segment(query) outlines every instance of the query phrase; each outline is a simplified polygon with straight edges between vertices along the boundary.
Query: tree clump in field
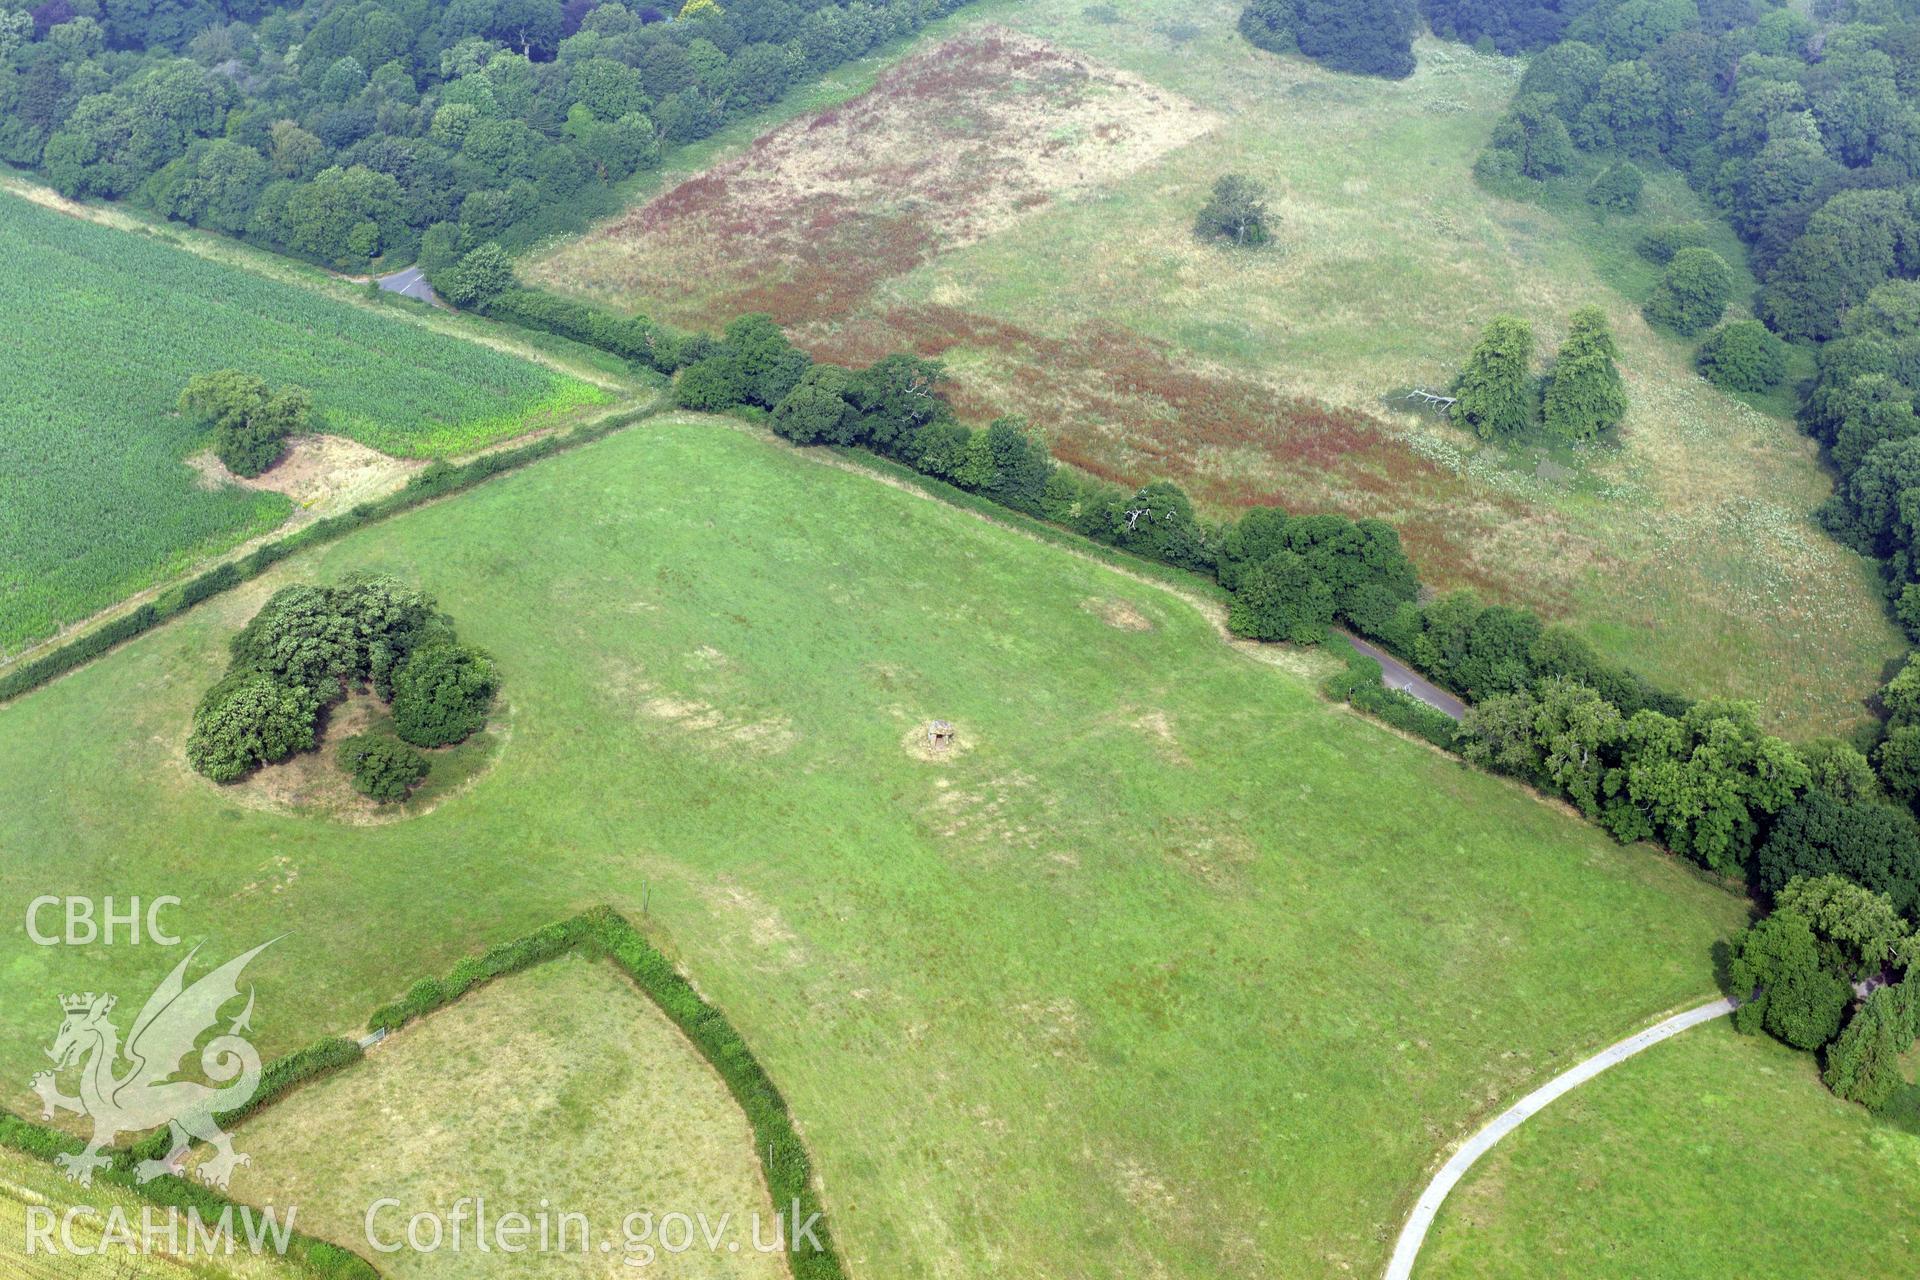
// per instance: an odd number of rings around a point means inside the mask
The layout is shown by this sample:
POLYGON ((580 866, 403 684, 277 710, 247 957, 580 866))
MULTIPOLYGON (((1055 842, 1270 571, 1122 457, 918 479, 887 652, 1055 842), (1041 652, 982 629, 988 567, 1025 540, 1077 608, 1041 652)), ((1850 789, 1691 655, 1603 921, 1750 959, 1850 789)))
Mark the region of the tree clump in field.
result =
POLYGON ((515 283, 511 259, 496 242, 479 246, 463 256, 456 265, 435 274, 434 285, 455 306, 468 309, 482 309, 515 283))
POLYGON ((355 791, 382 805, 403 801, 429 775, 430 763, 418 751, 387 738, 363 733, 342 741, 336 754, 337 763, 349 776, 355 791))
MULTIPOLYGON (((364 688, 390 703, 399 736, 418 746, 442 746, 461 741, 484 726, 500 681, 490 657, 458 641, 452 622, 427 595, 391 577, 354 579, 336 587, 294 584, 278 590, 231 641, 229 672, 204 695, 195 713, 186 751, 191 766, 216 782, 233 782, 262 766, 314 747, 321 715, 354 688, 364 688)), ((388 759, 368 765, 396 777, 406 762, 388 759)))
POLYGON ((1451 414, 1455 423, 1483 439, 1514 440, 1530 433, 1538 394, 1530 367, 1534 342, 1532 330, 1523 320, 1502 316, 1490 322, 1455 385, 1451 414))
POLYGON ((1377 519, 1354 520, 1329 514, 1293 517, 1276 508, 1255 508, 1225 532, 1219 548, 1217 577, 1234 596, 1229 612, 1229 627, 1235 634, 1256 639, 1307 644, 1323 642, 1335 617, 1364 617, 1388 613, 1417 596, 1418 579, 1391 526, 1377 519))
POLYGON ((1589 203, 1606 212, 1629 214, 1639 210, 1645 181, 1643 172, 1630 161, 1622 160, 1610 165, 1599 174, 1589 186, 1585 198, 1589 203))
POLYGON ((262 764, 276 763, 314 745, 315 723, 321 707, 318 698, 307 687, 286 685, 261 672, 245 669, 231 672, 204 695, 195 711, 186 750, 191 767, 217 782, 234 782, 262 764))
POLYGON ((1417 15, 1412 0, 1250 0, 1239 19, 1240 34, 1256 47, 1281 54, 1299 53, 1331 69, 1401 79, 1411 75, 1416 65, 1411 48, 1417 15))
POLYGON ((1216 180, 1209 197, 1197 216, 1194 232, 1198 239, 1208 242, 1224 241, 1240 247, 1255 247, 1268 244, 1272 238, 1269 222, 1268 189, 1266 185, 1244 175, 1228 174, 1216 180))
POLYGON ((1554 99, 1547 94, 1521 93, 1495 128, 1488 152, 1476 166, 1476 174, 1483 179, 1520 177, 1536 182, 1565 173, 1575 164, 1576 154, 1564 121, 1554 111, 1554 99))
POLYGON ((397 734, 405 741, 423 747, 447 746, 463 740, 484 726, 500 681, 492 658, 477 648, 439 639, 416 650, 394 674, 392 709, 397 734))
POLYGON ((239 370, 229 369, 195 375, 179 396, 179 411, 198 426, 215 431, 214 453, 232 473, 249 478, 258 477, 280 460, 288 437, 309 430, 312 414, 312 397, 303 389, 289 385, 274 392, 262 379, 239 370))
POLYGON ((1756 320, 1736 320, 1721 326, 1708 335, 1696 354, 1696 364, 1703 376, 1716 385, 1729 391, 1759 393, 1771 391, 1785 379, 1787 371, 1786 345, 1756 320))
POLYGON ((1624 419, 1627 406, 1625 390, 1615 362, 1617 351, 1603 312, 1588 306, 1573 313, 1569 333, 1545 382, 1543 401, 1543 425, 1549 438, 1566 443, 1589 439, 1615 427, 1624 419))
POLYGON ((1683 336, 1694 336, 1710 328, 1719 321, 1732 295, 1733 275, 1725 260, 1711 250, 1703 248, 1684 248, 1674 254, 1663 276, 1644 304, 1643 311, 1648 321, 1683 336))

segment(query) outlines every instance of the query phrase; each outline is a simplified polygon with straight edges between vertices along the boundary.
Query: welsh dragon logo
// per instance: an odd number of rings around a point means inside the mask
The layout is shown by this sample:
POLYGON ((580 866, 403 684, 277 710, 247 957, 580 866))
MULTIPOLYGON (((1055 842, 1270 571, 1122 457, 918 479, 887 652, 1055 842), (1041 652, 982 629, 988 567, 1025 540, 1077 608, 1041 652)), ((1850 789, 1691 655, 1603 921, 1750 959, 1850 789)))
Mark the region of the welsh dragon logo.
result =
POLYGON ((42 1101, 44 1120, 63 1110, 91 1118, 95 1129, 85 1151, 56 1157, 72 1181, 89 1187, 94 1171, 111 1163, 101 1152, 121 1133, 135 1133, 168 1125, 173 1146, 164 1159, 143 1161, 135 1171, 141 1183, 178 1170, 194 1139, 211 1145, 215 1152, 197 1171, 199 1179, 224 1191, 236 1167, 249 1163, 214 1117, 250 1102, 261 1078, 261 1061, 254 1047, 239 1033, 249 1030, 254 1001, 249 987, 245 1010, 200 1050, 200 1071, 218 1087, 176 1078, 203 1033, 217 1026, 221 1009, 240 996, 240 973, 271 941, 244 954, 187 986, 184 979, 198 946, 165 979, 139 1012, 123 1047, 111 1018, 116 997, 89 993, 62 998, 65 1018, 49 1054, 56 1067, 34 1075, 30 1086, 42 1101), (75 1065, 79 1068, 78 1097, 62 1095, 55 1077, 75 1065))

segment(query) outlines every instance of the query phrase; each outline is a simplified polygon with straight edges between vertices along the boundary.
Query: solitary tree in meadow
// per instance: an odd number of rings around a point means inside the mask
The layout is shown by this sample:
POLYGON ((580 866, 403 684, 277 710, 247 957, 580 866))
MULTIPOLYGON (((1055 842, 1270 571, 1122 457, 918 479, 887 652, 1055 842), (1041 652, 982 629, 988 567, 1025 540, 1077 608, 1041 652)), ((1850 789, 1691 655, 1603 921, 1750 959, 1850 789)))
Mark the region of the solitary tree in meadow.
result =
POLYGON ((1677 252, 1670 261, 1665 274, 1643 306, 1646 319, 1684 336, 1693 336, 1710 328, 1719 321, 1732 294, 1734 281, 1732 273, 1725 260, 1711 250, 1703 248, 1686 248, 1677 252))
POLYGON ((1787 372, 1786 345, 1756 320, 1742 319, 1723 325, 1708 336, 1696 354, 1696 363, 1704 377, 1727 390, 1761 393, 1772 390, 1785 379, 1787 372))
POLYGON ((1529 369, 1533 348, 1533 336, 1526 322, 1505 315, 1491 322, 1471 354, 1454 388, 1455 400, 1450 410, 1454 421, 1484 439, 1514 439, 1524 434, 1531 424, 1536 392, 1529 369))
POLYGON ((1616 348, 1603 313, 1598 308, 1586 307, 1574 312, 1569 333, 1546 384, 1543 409, 1545 431, 1556 440, 1571 442, 1588 439, 1621 423, 1627 410, 1624 388, 1615 363, 1616 348))
POLYGON ((280 459, 288 436, 306 431, 312 412, 311 396, 301 388, 289 386, 274 393, 261 378, 232 369, 196 375, 179 397, 179 412, 200 425, 215 428, 214 451, 224 465, 235 474, 250 478, 260 475, 280 459))
POLYGON ((1195 227, 1195 235, 1203 241, 1225 240, 1239 246, 1260 246, 1272 240, 1269 227, 1268 190, 1265 184, 1241 174, 1228 174, 1217 180, 1209 198, 1198 215, 1195 227))

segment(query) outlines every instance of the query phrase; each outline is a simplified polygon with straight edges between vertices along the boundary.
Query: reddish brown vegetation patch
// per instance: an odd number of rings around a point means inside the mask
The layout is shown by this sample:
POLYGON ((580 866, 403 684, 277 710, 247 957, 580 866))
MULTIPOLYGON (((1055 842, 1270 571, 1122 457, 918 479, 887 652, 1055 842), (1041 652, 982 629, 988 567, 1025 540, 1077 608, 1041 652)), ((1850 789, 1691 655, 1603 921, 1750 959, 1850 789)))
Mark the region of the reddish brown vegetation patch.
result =
POLYGON ((946 390, 962 418, 976 423, 1014 412, 1045 426, 1054 456, 1098 476, 1129 486, 1158 476, 1177 480, 1201 502, 1229 511, 1275 504, 1296 511, 1326 510, 1391 519, 1429 580, 1445 588, 1467 586, 1498 599, 1522 599, 1553 614, 1568 603, 1551 570, 1510 554, 1512 538, 1536 518, 1524 502, 1488 495, 1485 488, 1412 452, 1386 424, 1363 412, 1277 392, 1259 381, 1191 366, 1166 344, 1097 320, 1064 337, 1053 337, 951 307, 916 305, 801 330, 798 338, 819 358, 858 367, 900 349, 949 360, 954 375, 946 390))
POLYGON ((1053 200, 1125 175, 1211 129, 1217 117, 1146 82, 1005 29, 988 28, 938 46, 897 65, 861 97, 763 135, 745 153, 666 193, 578 243, 549 266, 558 283, 632 303, 662 319, 711 327, 744 312, 765 311, 784 324, 846 315, 882 281, 907 272, 936 254, 978 240, 1053 200))

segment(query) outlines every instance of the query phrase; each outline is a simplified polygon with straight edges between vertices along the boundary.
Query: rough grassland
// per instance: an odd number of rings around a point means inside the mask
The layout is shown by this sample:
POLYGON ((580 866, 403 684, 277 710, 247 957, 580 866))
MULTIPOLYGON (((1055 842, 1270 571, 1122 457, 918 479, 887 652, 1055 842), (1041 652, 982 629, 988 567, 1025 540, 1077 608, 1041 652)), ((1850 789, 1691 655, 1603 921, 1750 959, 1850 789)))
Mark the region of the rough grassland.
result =
POLYGON ((705 326, 745 313, 763 311, 788 324, 846 315, 878 284, 947 251, 985 238, 1063 194, 1094 191, 1218 126, 1218 118, 1127 74, 1099 67, 1033 38, 991 28, 921 53, 884 74, 871 91, 761 136, 747 151, 596 231, 566 251, 586 291, 613 301, 637 296, 660 300, 655 318, 705 326))
POLYGON ((620 1276, 647 1259, 637 1249, 652 1244, 652 1263, 640 1274, 718 1279, 786 1276, 782 1258, 752 1249, 751 1219, 758 1214, 764 1242, 775 1239, 770 1203, 754 1157, 752 1132, 718 1075, 665 1017, 609 965, 570 955, 493 984, 407 1030, 355 1067, 294 1095, 244 1126, 236 1140, 255 1160, 234 1176, 233 1195, 252 1204, 295 1205, 304 1231, 359 1250, 392 1277, 620 1276), (365 1241, 368 1208, 385 1197, 401 1202, 375 1219, 381 1241, 399 1240, 414 1212, 447 1213, 462 1196, 484 1197, 489 1218, 520 1211, 537 1224, 541 1211, 583 1214, 592 1228, 590 1257, 581 1257, 576 1233, 566 1254, 479 1253, 470 1234, 459 1252, 378 1254, 365 1241), (625 1254, 629 1215, 675 1213, 727 1228, 717 1248, 668 1253, 633 1221, 635 1253, 625 1254), (611 1259, 597 1250, 602 1238, 613 1243, 611 1259))
MULTIPOLYGON (((1244 658, 1186 602, 1053 547, 709 421, 638 427, 307 553, 0 712, 0 913, 43 893, 179 895, 178 929, 221 957, 293 929, 258 963, 256 1028, 269 1052, 357 1026, 370 1006, 475 949, 601 901, 641 919, 739 1028, 794 1104, 854 1273, 892 1276, 1333 1275, 1374 1271, 1436 1153, 1487 1114, 1582 1054, 1711 991, 1709 948, 1744 919, 1744 905, 1647 848, 1620 849, 1555 806, 1357 719, 1290 674, 1244 658), (385 570, 424 585, 501 664, 514 723, 490 772, 425 816, 370 828, 249 809, 187 771, 180 756, 193 701, 224 664, 226 640, 279 584, 385 570), (961 745, 940 763, 910 751, 935 716, 957 724, 961 745)), ((149 991, 168 961, 149 947, 43 948, 0 934, 0 1080, 15 1107, 66 990, 149 991)))
MULTIPOLYGON (((0 1274, 11 1280, 305 1280, 309 1273, 270 1254, 256 1255, 240 1250, 231 1257, 190 1259, 156 1254, 136 1257, 118 1246, 92 1257, 62 1252, 51 1256, 38 1246, 30 1256, 27 1252, 28 1211, 33 1205, 53 1209, 57 1223, 74 1205, 83 1205, 104 1215, 118 1208, 136 1233, 140 1230, 142 1210, 163 1213, 124 1189, 101 1184, 84 1191, 77 1190, 55 1166, 10 1150, 0 1149, 0 1274)), ((74 1220, 72 1234, 75 1245, 90 1250, 98 1247, 102 1234, 102 1219, 85 1217, 74 1220)), ((57 1245, 62 1238, 57 1224, 53 1238, 57 1245)), ((186 1227, 183 1219, 180 1236, 184 1243, 186 1227)))
POLYGON ((9 247, 7 270, 0 278, 0 309, 18 319, 0 342, 0 372, 8 389, 0 414, 0 655, 276 524, 293 509, 283 495, 204 479, 182 460, 206 445, 206 436, 174 415, 177 396, 192 374, 222 367, 242 367, 275 383, 295 382, 313 391, 321 429, 389 453, 418 456, 455 452, 565 420, 602 392, 529 362, 190 255, 151 239, 66 216, 9 196, 0 198, 0 237, 9 247))
MULTIPOLYGON (((1654 270, 1631 254, 1632 241, 1653 222, 1711 216, 1672 174, 1655 177, 1642 215, 1603 222, 1582 204, 1551 210, 1494 198, 1473 184, 1469 168, 1511 94, 1522 64, 1423 40, 1418 74, 1402 84, 1338 75, 1253 50, 1232 31, 1240 0, 1150 0, 1106 10, 1074 0, 986 0, 927 37, 948 40, 989 22, 1043 39, 1093 79, 1160 95, 1163 121, 1205 112, 1214 127, 1132 171, 1078 173, 1036 196, 1029 183, 1056 147, 1098 151, 1098 135, 1024 128, 1011 112, 960 187, 990 204, 1014 201, 1023 216, 977 238, 947 202, 942 147, 977 148, 992 119, 967 106, 997 83, 990 64, 929 53, 882 78, 873 94, 780 130, 613 224, 523 266, 537 281, 642 309, 718 323, 749 301, 797 323, 817 354, 858 363, 906 346, 948 359, 970 418, 1023 411, 1048 428, 1058 455, 1121 481, 1172 475, 1221 512, 1260 502, 1392 518, 1430 581, 1532 606, 1583 630, 1609 652, 1685 691, 1756 698, 1773 728, 1801 736, 1851 726, 1902 643, 1885 618, 1868 564, 1836 547, 1808 518, 1830 483, 1792 422, 1719 393, 1691 372, 1691 344, 1651 332, 1637 312, 1654 270), (1531 320, 1546 353, 1560 342, 1569 312, 1587 303, 1607 310, 1620 341, 1633 410, 1618 447, 1550 460, 1482 445, 1447 425, 1396 410, 1383 398, 1412 385, 1446 385, 1487 319, 1511 311, 1531 320), (828 149, 844 194, 890 182, 895 222, 850 238, 844 220, 767 213, 800 187, 765 159, 817 134, 838 139, 853 119, 893 132, 828 149), (1280 244, 1245 255, 1196 245, 1188 231, 1209 184, 1235 170, 1273 184, 1280 244), (760 292, 686 290, 714 249, 694 234, 720 225, 728 251, 774 266, 760 292), (861 156, 906 156, 906 173, 858 163, 861 156), (730 183, 751 174, 775 190, 730 183)), ((1037 82, 1061 101, 1030 113, 1066 112, 1074 90, 1037 82)), ((833 207, 816 169, 806 187, 815 207, 833 207)))
POLYGON ((1666 1280, 1720 1280, 1729 1276, 1903 1278, 1913 1275, 1920 1248, 1920 1140, 1832 1097, 1818 1081, 1813 1058, 1764 1039, 1737 1036, 1723 1020, 1657 1046, 1561 1099, 1500 1144, 1449 1200, 1422 1256, 1421 1280, 1488 1280, 1556 1275, 1658 1276, 1666 1280))

